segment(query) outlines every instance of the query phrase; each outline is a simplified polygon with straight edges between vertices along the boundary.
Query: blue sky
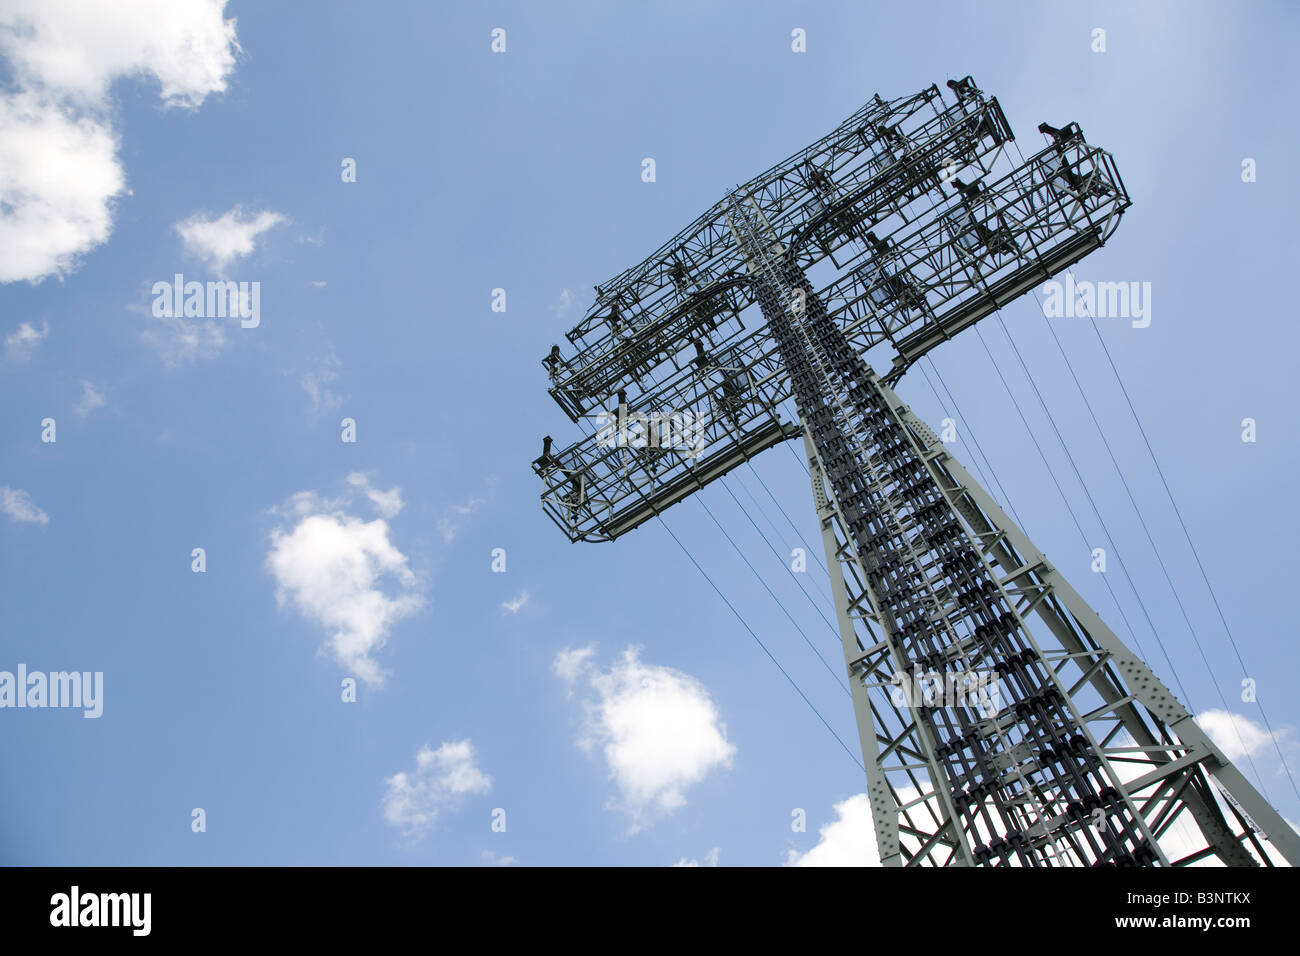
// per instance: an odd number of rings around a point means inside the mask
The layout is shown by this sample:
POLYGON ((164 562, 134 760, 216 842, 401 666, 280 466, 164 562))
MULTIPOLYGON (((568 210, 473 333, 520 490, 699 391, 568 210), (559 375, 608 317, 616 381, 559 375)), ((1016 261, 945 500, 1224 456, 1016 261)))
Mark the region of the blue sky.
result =
MULTIPOLYGON (((580 316, 595 285, 642 259, 736 184, 830 130, 875 93, 891 98, 968 74, 999 99, 1027 155, 1040 140, 1036 124, 1075 121, 1114 156, 1135 203, 1110 244, 1075 268, 1078 279, 1151 282, 1152 325, 1098 324, 1155 450, 1291 768, 1300 770, 1297 651, 1287 613, 1300 522, 1286 495, 1300 446, 1289 408, 1300 331, 1280 283, 1299 253, 1287 216, 1297 201, 1285 64, 1297 17, 1285 4, 961 4, 617 3, 298 5, 196 2, 169 4, 0 3, 0 269, 0 487, 1 669, 103 671, 103 717, 51 709, 0 711, 0 862, 54 864, 781 864, 817 848, 857 853, 864 835, 845 803, 864 790, 862 774, 659 525, 649 524, 611 545, 570 545, 542 513, 530 464, 545 433, 564 446, 580 434, 549 399, 540 359, 580 316), (260 324, 153 316, 151 286, 175 275, 260 282, 260 324), (660 754, 645 715, 680 721, 684 753, 660 754), (339 682, 362 673, 356 697, 345 704, 339 682), (790 51, 793 28, 807 31, 807 53, 790 51), (1258 181, 1242 183, 1243 158, 1257 160, 1258 181), (506 53, 490 51, 494 27, 506 29, 506 53), (657 182, 640 180, 645 156, 656 159, 657 182), (1258 441, 1240 440, 1245 417, 1257 420, 1258 441), (494 288, 507 290, 506 312, 490 310, 494 288), (1106 29, 1106 52, 1091 51, 1093 28, 1106 29), (356 159, 356 182, 342 182, 342 159, 356 159), (341 441, 342 419, 356 421, 356 442, 341 441), (192 572, 192 548, 205 549, 206 571, 192 572)), ((1203 663, 1036 303, 1027 297, 1002 313, 1156 622, 1166 659, 1112 559, 1110 581, 1154 670, 1172 684, 1171 662, 1196 713, 1228 705, 1246 721, 1256 777, 1282 814, 1300 820, 1300 802, 1240 685, 1244 677, 1101 346, 1085 321, 1051 320, 1126 475, 1205 649, 1203 663)), ((1081 539, 977 337, 968 332, 932 355, 959 411, 910 372, 897 389, 928 421, 956 417, 963 440, 973 432, 1033 539, 1124 638, 1129 636, 1089 558, 1099 526, 994 318, 980 327, 1090 540, 1081 539)), ((856 750, 850 701, 695 500, 667 520, 839 735, 856 750)), ((721 486, 701 495, 839 676, 838 642, 721 486)), ((795 535, 760 487, 759 476, 816 549, 806 476, 788 450, 774 449, 727 484, 742 502, 753 491, 792 546, 795 535)))

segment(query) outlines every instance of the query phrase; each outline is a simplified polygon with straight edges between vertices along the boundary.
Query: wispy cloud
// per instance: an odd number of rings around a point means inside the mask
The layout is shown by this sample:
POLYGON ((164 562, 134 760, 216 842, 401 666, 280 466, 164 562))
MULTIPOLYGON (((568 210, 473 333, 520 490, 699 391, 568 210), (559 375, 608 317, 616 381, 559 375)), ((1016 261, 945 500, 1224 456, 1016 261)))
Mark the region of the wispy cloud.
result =
POLYGON ((237 206, 215 219, 199 212, 175 224, 174 229, 181 238, 185 253, 201 260, 217 275, 225 276, 232 265, 254 252, 260 235, 276 225, 286 221, 282 214, 271 211, 263 211, 256 214, 245 213, 241 206, 237 206))
POLYGON ((172 367, 199 360, 209 360, 217 357, 224 349, 227 343, 227 324, 221 320, 192 318, 179 316, 150 316, 150 324, 141 334, 142 339, 155 350, 166 365, 172 367))
POLYGON ((82 381, 82 395, 75 407, 75 411, 79 416, 84 417, 94 410, 105 405, 105 399, 102 393, 89 381, 82 381))
POLYGON ((341 363, 332 351, 329 355, 316 360, 313 367, 299 376, 300 385, 311 401, 314 412, 338 408, 342 403, 342 399, 332 388, 338 378, 341 363))
POLYGON ((501 607, 504 611, 510 614, 515 614, 525 606, 529 600, 529 595, 527 591, 524 591, 512 599, 502 602, 501 607))
POLYGON ((557 304, 547 307, 548 311, 552 312, 558 321, 565 321, 575 312, 578 300, 577 295, 573 290, 565 288, 560 292, 557 304))
POLYGON ((695 859, 688 859, 684 857, 676 863, 672 864, 673 867, 699 867, 703 866, 714 867, 718 867, 719 853, 719 848, 714 847, 705 855, 703 863, 695 859))
POLYGON ((405 506, 398 486, 385 491, 374 488, 370 483, 367 474, 355 472, 348 475, 346 480, 348 485, 361 490, 377 509, 381 515, 387 518, 395 517, 405 506))
POLYGON ((5 336, 5 358, 14 361, 28 361, 36 349, 48 336, 49 332, 48 325, 43 319, 39 331, 30 323, 24 322, 5 336))
POLYGON ((476 766, 474 749, 469 739, 455 742, 444 742, 436 751, 425 745, 416 755, 416 768, 410 772, 400 772, 384 780, 387 789, 382 802, 383 815, 387 822, 402 829, 407 836, 421 837, 430 829, 441 814, 457 806, 466 795, 489 792, 492 780, 476 766))
POLYGON ((442 517, 438 519, 436 525, 445 543, 451 543, 464 524, 464 519, 471 515, 486 503, 486 499, 478 497, 472 497, 469 501, 462 505, 453 504, 446 509, 442 517))
POLYGON ((18 523, 26 523, 39 524, 43 526, 48 524, 49 518, 45 511, 36 506, 28 492, 6 486, 0 486, 0 510, 12 520, 18 523))

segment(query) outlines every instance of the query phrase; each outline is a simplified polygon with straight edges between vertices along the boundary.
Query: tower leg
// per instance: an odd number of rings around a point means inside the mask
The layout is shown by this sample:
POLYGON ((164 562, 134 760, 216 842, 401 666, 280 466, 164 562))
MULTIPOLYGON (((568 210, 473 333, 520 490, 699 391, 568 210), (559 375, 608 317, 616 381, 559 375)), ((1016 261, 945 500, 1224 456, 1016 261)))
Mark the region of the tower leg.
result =
POLYGON ((1291 865, 1300 865, 1300 836, 1263 798, 1142 660, 1120 640, 1020 529, 948 451, 936 435, 886 388, 892 406, 922 446, 932 474, 1004 575, 1002 585, 1018 592, 1022 613, 1033 612, 1043 626, 1036 630, 1054 639, 1058 647, 1043 651, 1096 695, 1098 706, 1088 711, 1101 739, 1114 742, 1107 750, 1126 767, 1127 787, 1146 794, 1143 804, 1152 811, 1163 809, 1170 821, 1183 809, 1194 819, 1206 847, 1186 847, 1180 858, 1200 859, 1210 851, 1227 865, 1253 865, 1272 862, 1258 839, 1262 834, 1291 865), (1238 825, 1229 824, 1207 776, 1216 779, 1230 796, 1226 806, 1238 825), (1170 804, 1168 794, 1182 794, 1170 804))

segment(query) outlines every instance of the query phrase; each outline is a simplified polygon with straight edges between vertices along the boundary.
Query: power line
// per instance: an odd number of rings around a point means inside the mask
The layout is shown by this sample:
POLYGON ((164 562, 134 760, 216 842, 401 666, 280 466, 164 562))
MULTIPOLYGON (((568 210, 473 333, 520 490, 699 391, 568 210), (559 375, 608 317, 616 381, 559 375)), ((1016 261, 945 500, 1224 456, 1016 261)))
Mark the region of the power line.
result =
POLYGON ((702 498, 696 497, 702 508, 717 527, 775 602, 800 636, 843 690, 851 696, 848 688, 816 648, 808 639, 783 603, 776 595, 765 579, 756 569, 706 504, 702 498))
POLYGON ((731 611, 733 614, 826 728, 858 767, 865 773, 865 767, 859 759, 844 743, 840 737, 785 670, 767 647, 743 618, 685 546, 672 531, 660 514, 656 518, 731 611))
MULTIPOLYGON (((982 331, 977 323, 974 330, 1009 398, 1028 434, 1075 526, 1086 548, 1089 543, 1088 537, 1081 524, 1075 511, 1054 472, 1035 434, 982 334, 982 331)), ((1109 594, 1126 629, 1137 645, 1139 653, 1144 660, 1146 656, 1141 643, 1108 579, 1103 576, 1102 581, 1109 594)))
MULTIPOLYGON (((1108 439, 1051 322, 1043 311, 1042 317, 1063 359, 1114 467, 1181 613, 1225 712, 1229 709, 1220 684, 1214 678, 1214 674, 1198 635, 1150 530, 1108 439)), ((1258 770, 1236 724, 1232 722, 1234 731, 1264 795, 1268 799, 1268 794, 1258 770)), ((1035 290, 1034 297, 1042 312, 1042 305, 1035 290)))
MULTIPOLYGON (((753 501, 755 506, 775 532, 776 536, 781 542, 783 547, 792 551, 793 551, 789 543, 789 542, 776 526, 776 524, 768 514, 752 491, 743 481, 737 472, 733 472, 728 477, 732 478, 745 492, 748 497, 753 501)), ((793 527, 793 521, 791 521, 788 514, 775 498, 769 491, 769 497, 772 497, 778 508, 786 518, 786 519, 793 527)), ((824 579, 819 579, 824 586, 819 590, 819 593, 828 600, 832 599, 827 589, 827 585, 824 579)), ((806 542, 799 536, 796 529, 796 536, 800 543, 805 545, 804 551, 806 556, 809 549, 806 542)), ((745 512, 748 518, 748 511, 741 505, 741 510, 745 512)), ((826 566, 821 565, 824 571, 826 566)), ((770 542, 769 543, 769 547, 771 547, 770 542)), ((755 475, 757 477, 756 472, 755 475)))
MULTIPOLYGON (((1204 565, 1181 512, 1172 493, 1170 486, 1156 456, 1152 445, 1112 356, 1101 335, 1093 316, 1087 316, 1120 388, 1182 530, 1235 655, 1242 669, 1243 677, 1249 679, 1249 674, 1238 644, 1227 621, 1219 599, 1211 584, 1204 565)), ((1294 793, 1300 798, 1295 778, 1281 749, 1261 701, 1257 698, 1255 702, 1294 793)))
POLYGON ((1061 446, 1103 532, 1150 628, 1180 690, 1191 707, 1191 699, 1165 646, 1114 540, 1066 442, 1040 391, 1034 378, 1009 332, 999 309, 996 314, 1001 328, 1027 380, 1030 384, 1061 446))
POLYGON ((725 480, 721 478, 719 482, 750 521, 756 531, 800 589, 810 604, 823 620, 838 642, 839 638, 838 631, 806 589, 794 571, 766 538, 753 520, 744 509, 729 488, 725 480))
MULTIPOLYGON (((927 355, 926 358, 957 413, 962 419, 964 426, 970 433, 972 441, 979 455, 983 457, 986 465, 1001 495, 1017 524, 1022 530, 1026 530, 1024 523, 1016 511, 1010 497, 1000 481, 988 456, 983 450, 975 434, 974 429, 969 420, 961 411, 954 396, 944 380, 932 356, 927 355)), ((972 463, 978 471, 978 466, 972 453, 972 463)), ((989 485, 990 495, 992 492, 992 485, 989 485)), ((924 368, 920 368, 924 377, 924 368)))

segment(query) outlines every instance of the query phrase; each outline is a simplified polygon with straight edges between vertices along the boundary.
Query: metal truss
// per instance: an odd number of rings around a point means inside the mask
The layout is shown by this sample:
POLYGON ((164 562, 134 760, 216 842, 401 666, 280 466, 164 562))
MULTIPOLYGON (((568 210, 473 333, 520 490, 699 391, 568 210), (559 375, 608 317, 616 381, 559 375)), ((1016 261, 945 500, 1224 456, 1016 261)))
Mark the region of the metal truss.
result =
MULTIPOLYGON (((962 528, 964 538, 1014 612, 1030 654, 1051 670, 1053 686, 1069 700, 1074 722, 1107 769, 1107 778, 1142 819, 1143 831, 1155 837, 1156 860, 1167 865, 1190 865, 1212 857, 1228 865, 1271 865, 1278 856, 1300 863, 1300 838, 1200 728, 1173 694, 1098 616, 1028 538, 889 387, 876 382, 889 421, 902 428, 909 449, 923 464, 962 528)), ((952 789, 950 776, 924 729, 935 722, 929 707, 911 708, 907 696, 909 661, 893 650, 871 594, 870 580, 852 543, 819 456, 806 437, 810 469, 854 703, 880 857, 884 865, 966 865, 970 863, 1093 865, 1127 861, 1099 852, 1087 838, 1103 836, 1094 823, 1111 821, 1085 794, 1031 786, 1037 798, 1008 804, 1033 809, 1018 826, 1003 819, 993 825, 948 811, 941 794, 952 789), (1016 830, 1038 837, 1037 853, 1012 852, 1016 830)), ((1025 782, 1035 783, 1041 759, 1031 742, 1022 739, 1007 750, 994 748, 993 763, 1002 773, 999 783, 1014 795, 1025 782)), ((1015 708, 1001 693, 999 703, 1015 708)))
MULTIPOLYGON (((874 152, 845 167, 844 187, 826 185, 807 202, 781 208, 783 179, 769 174, 735 191, 778 237, 770 213, 786 225, 783 245, 791 262, 804 271, 820 265, 849 270, 821 291, 828 313, 861 352, 887 344, 895 356, 890 381, 928 350, 1100 247, 1113 231, 1129 199, 1109 154, 1085 142, 1077 125, 1056 132, 1056 142, 987 184, 975 177, 1005 152, 995 135, 957 137, 955 130, 1005 129, 995 100, 984 100, 966 80, 963 98, 913 131, 918 140, 886 165, 874 152), (958 144, 997 143, 959 153, 958 144), (966 157, 966 165, 944 165, 954 154, 966 157), (876 172, 862 182, 864 164, 876 172)), ((732 263, 699 290, 680 289, 648 264, 611 285, 642 304, 604 312, 599 305, 570 336, 587 344, 578 355, 565 359, 556 345, 544 363, 552 380, 551 394, 574 420, 625 408, 660 419, 676 415, 692 425, 693 447, 665 447, 651 435, 613 444, 598 432, 560 451, 547 445, 533 467, 544 483, 543 508, 572 540, 603 541, 625 533, 771 445, 797 434, 797 424, 782 416, 779 406, 793 395, 784 361, 756 307, 755 288, 733 234, 724 242, 708 218, 712 258, 732 263)), ((814 154, 826 160, 847 156, 846 135, 814 154)), ((805 151, 780 166, 786 176, 804 175, 805 151)))
POLYGON ((547 437, 533 468, 543 481, 542 507, 573 541, 614 540, 780 441, 804 438, 858 726, 880 858, 887 865, 1145 866, 1194 864, 1211 857, 1230 865, 1300 863, 1300 839, 1205 734, 1165 685, 1120 641, 889 387, 919 356, 1104 244, 1130 201, 1110 155, 1086 142, 1078 125, 1040 128, 1053 142, 1018 165, 1005 152, 1012 135, 1001 109, 968 79, 948 83, 956 101, 948 104, 935 87, 897 100, 874 99, 828 136, 737 189, 643 263, 597 288, 597 302, 567 338, 578 351, 566 359, 556 345, 545 360, 554 399, 574 421, 596 417, 595 434, 558 452, 547 437), (880 346, 892 364, 881 378, 864 357, 880 346), (792 400, 799 414, 792 421, 781 411, 792 400))

